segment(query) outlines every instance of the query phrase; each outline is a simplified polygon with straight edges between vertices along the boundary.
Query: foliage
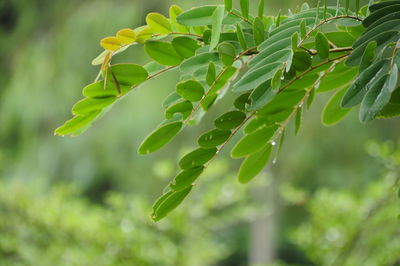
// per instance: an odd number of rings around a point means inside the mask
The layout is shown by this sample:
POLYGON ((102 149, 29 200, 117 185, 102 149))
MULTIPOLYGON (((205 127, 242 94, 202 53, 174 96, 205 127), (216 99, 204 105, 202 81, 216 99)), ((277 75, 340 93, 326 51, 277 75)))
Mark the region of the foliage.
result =
MULTIPOLYGON (((212 265, 236 252, 237 241, 226 236, 239 225, 245 222, 248 216, 252 216, 257 207, 249 198, 245 190, 238 184, 223 186, 227 181, 214 175, 208 175, 211 187, 206 188, 201 198, 193 198, 189 200, 190 204, 171 215, 170 219, 154 224, 148 216, 150 206, 148 200, 141 195, 123 194, 116 192, 109 193, 103 205, 93 204, 86 200, 75 185, 58 184, 50 189, 45 188, 37 179, 31 182, 16 180, 1 182, 0 191, 0 229, 2 233, 0 237, 0 260, 2 265, 43 265, 212 265)), ((226 164, 218 164, 217 172, 226 171, 226 164)), ((230 174, 225 178, 231 178, 230 174)))
POLYGON ((392 144, 379 145, 372 143, 368 148, 371 154, 384 164, 383 178, 370 184, 364 189, 358 193, 342 190, 336 191, 328 189, 320 189, 307 205, 310 218, 295 230, 292 235, 294 242, 318 265, 395 265, 399 263, 400 243, 398 236, 400 232, 399 227, 399 204, 399 199, 396 194, 400 187, 399 179, 400 155, 399 150, 394 150, 392 144))
POLYGON ((238 141, 231 152, 232 158, 245 158, 239 172, 239 181, 243 183, 249 182, 264 168, 272 152, 279 150, 287 125, 294 119, 296 134, 300 128, 303 111, 312 104, 316 93, 337 90, 323 112, 323 122, 328 125, 336 123, 346 115, 349 109, 360 104, 360 121, 366 122, 378 117, 392 117, 398 115, 398 69, 399 65, 398 41, 400 34, 398 28, 399 1, 387 1, 360 8, 357 0, 355 13, 351 12, 347 0, 345 8, 325 6, 311 9, 306 3, 298 11, 285 16, 280 14, 276 17, 264 16, 264 1, 260 1, 257 17, 249 15, 249 0, 242 0, 240 4, 240 11, 233 8, 232 1, 225 1, 225 5, 195 7, 185 12, 176 5, 171 6, 169 18, 157 13, 149 13, 146 19, 147 25, 134 29, 121 29, 116 35, 104 38, 100 43, 105 50, 93 61, 93 65, 102 65, 96 81, 83 89, 84 98, 71 109, 74 117, 56 130, 59 135, 78 135, 85 131, 94 121, 104 115, 110 107, 142 83, 172 69, 179 70, 181 80, 176 87, 176 91, 167 97, 163 104, 165 111, 165 119, 143 142, 138 150, 140 154, 152 153, 163 147, 188 125, 196 125, 210 108, 229 93, 228 88, 232 83, 232 91, 239 94, 229 110, 215 120, 215 127, 198 138, 200 148, 185 156, 179 164, 183 167, 153 207, 153 220, 160 220, 179 205, 190 192, 196 181, 213 159, 243 126, 245 135, 238 141), (143 44, 145 52, 153 61, 143 66, 132 64, 111 64, 113 56, 122 52, 131 46, 143 44))

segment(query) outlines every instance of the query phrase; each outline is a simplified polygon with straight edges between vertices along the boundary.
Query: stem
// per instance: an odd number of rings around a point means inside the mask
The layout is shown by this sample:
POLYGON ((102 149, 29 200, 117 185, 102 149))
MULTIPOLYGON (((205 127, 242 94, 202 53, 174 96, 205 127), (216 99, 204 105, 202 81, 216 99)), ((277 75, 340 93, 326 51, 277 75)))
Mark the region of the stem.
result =
MULTIPOLYGON (((342 52, 351 51, 354 49, 351 47, 339 47, 337 48, 333 48, 329 50, 329 53, 335 53, 342 52)), ((306 51, 311 55, 315 55, 319 53, 317 51, 313 49, 309 49, 305 47, 301 46, 300 48, 306 51)))
POLYGON ((354 16, 344 15, 340 15, 342 16, 336 16, 328 18, 320 22, 316 25, 309 31, 308 31, 304 37, 300 42, 298 45, 299 48, 304 42, 316 29, 332 20, 344 18, 354 19, 362 22, 363 21, 361 18, 354 16))
POLYGON ((286 84, 286 85, 279 89, 278 93, 282 91, 301 78, 310 72, 316 69, 317 68, 322 66, 326 64, 343 58, 343 60, 348 57, 349 54, 345 54, 331 59, 329 59, 314 66, 312 66, 307 70, 303 72, 292 80, 286 84))
POLYGON ((235 13, 232 11, 228 11, 228 15, 229 14, 233 15, 241 19, 247 23, 251 25, 253 25, 249 20, 240 15, 235 13))

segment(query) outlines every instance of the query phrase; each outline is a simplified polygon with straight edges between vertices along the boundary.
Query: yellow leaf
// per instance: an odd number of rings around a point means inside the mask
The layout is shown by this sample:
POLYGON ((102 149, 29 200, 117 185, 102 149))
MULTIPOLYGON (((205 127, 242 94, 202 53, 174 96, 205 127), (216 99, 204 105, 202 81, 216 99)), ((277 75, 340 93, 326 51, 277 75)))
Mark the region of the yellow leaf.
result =
POLYGON ((119 40, 115 37, 114 38, 113 36, 104 38, 100 41, 100 45, 106 50, 114 51, 120 48, 122 44, 120 40, 119 40))
POLYGON ((119 41, 124 44, 130 44, 134 42, 136 38, 136 34, 133 29, 125 28, 127 29, 122 29, 117 32, 116 36, 119 41))

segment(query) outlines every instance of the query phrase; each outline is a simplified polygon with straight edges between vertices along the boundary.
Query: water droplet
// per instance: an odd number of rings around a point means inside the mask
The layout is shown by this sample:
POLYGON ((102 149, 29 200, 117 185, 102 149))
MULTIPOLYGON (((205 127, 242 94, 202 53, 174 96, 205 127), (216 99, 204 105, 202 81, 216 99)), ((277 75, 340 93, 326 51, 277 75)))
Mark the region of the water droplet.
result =
POLYGON ((281 80, 284 80, 284 76, 283 77, 282 75, 281 80))
POLYGON ((277 160, 275 157, 272 162, 272 164, 276 164, 277 160))
POLYGON ((272 146, 275 146, 276 144, 275 140, 274 142, 273 140, 271 143, 272 146))
POLYGON ((298 106, 300 109, 303 105, 303 103, 300 103, 298 106))

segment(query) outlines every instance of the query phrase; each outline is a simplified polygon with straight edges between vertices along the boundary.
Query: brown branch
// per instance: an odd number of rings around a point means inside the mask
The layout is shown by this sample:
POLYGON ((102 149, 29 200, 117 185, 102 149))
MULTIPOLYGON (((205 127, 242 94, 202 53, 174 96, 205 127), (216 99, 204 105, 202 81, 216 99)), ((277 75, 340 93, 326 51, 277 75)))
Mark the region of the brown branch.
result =
POLYGON ((233 15, 241 19, 247 23, 251 25, 253 25, 249 20, 240 15, 235 13, 232 11, 228 11, 228 15, 229 14, 233 15))
MULTIPOLYGON (((339 47, 337 48, 333 48, 329 50, 329 53, 337 53, 342 52, 351 51, 354 49, 351 47, 339 47)), ((304 50, 310 54, 311 55, 316 55, 318 54, 317 50, 313 49, 309 49, 303 46, 299 47, 304 50)))

